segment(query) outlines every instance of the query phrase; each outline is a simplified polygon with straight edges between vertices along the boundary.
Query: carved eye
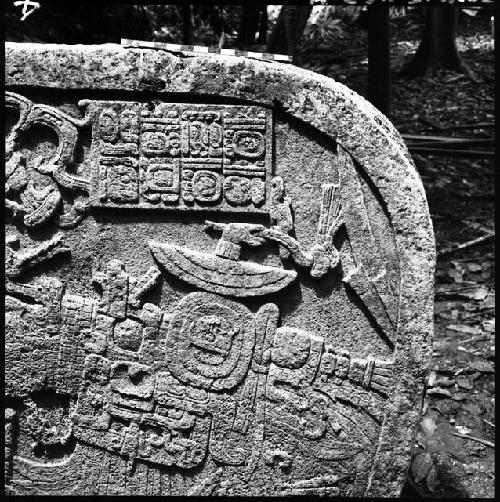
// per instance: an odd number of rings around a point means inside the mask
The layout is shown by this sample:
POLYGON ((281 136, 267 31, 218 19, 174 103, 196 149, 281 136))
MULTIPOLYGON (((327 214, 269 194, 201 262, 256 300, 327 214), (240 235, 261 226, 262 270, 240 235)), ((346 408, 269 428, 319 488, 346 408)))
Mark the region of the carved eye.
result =
POLYGON ((146 372, 142 371, 139 371, 129 375, 130 381, 135 385, 137 385, 143 381, 146 376, 150 375, 146 372))
POLYGON ((128 365, 126 364, 117 364, 113 369, 113 375, 111 376, 115 377, 128 374, 128 365))

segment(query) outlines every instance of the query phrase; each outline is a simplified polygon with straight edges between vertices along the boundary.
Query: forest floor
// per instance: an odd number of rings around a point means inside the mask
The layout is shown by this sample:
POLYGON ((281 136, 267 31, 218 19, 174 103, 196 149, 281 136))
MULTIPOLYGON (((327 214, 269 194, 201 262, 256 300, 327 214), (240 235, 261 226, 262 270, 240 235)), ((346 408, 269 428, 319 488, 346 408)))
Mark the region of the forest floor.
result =
MULTIPOLYGON (((412 463, 403 496, 438 497, 494 497, 495 409, 495 325, 494 240, 490 239, 466 249, 438 256, 435 283, 435 327, 432 365, 412 463)), ((402 134, 444 136, 480 139, 494 137, 494 126, 486 128, 472 126, 479 123, 494 123, 494 49, 488 14, 481 14, 473 18, 461 13, 457 43, 463 61, 477 74, 477 83, 464 75, 447 71, 439 71, 428 77, 403 79, 397 73, 418 47, 420 29, 414 18, 407 16, 391 20, 392 101, 390 118, 402 134), (444 130, 457 124, 470 125, 468 129, 444 130)), ((454 158, 413 155, 425 187, 434 228, 438 253, 493 232, 495 211, 494 196, 494 159, 454 158)), ((302 66, 327 75, 345 84, 366 97, 367 67, 367 32, 360 27, 343 26, 343 35, 334 51, 309 45, 302 66)))

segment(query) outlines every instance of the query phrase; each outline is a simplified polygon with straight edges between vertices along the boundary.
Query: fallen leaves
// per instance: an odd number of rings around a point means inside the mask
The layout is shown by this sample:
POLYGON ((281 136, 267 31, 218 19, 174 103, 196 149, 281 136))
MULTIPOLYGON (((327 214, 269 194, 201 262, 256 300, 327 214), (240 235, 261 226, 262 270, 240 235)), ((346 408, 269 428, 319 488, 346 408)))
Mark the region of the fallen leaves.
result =
POLYGON ((488 288, 484 286, 479 286, 474 292, 470 298, 477 301, 483 300, 488 296, 489 290, 488 288))
POLYGON ((410 471, 415 483, 420 483, 425 480, 425 483, 430 492, 434 492, 436 483, 437 474, 435 465, 431 456, 427 451, 421 451, 414 456, 411 464, 410 471))
POLYGON ((483 327, 484 331, 491 333, 495 333, 495 319, 491 319, 483 322, 483 327))
MULTIPOLYGON (((430 493, 433 488, 442 496, 449 494, 437 469, 441 463, 448 465, 451 472, 456 472, 458 467, 449 459, 458 459, 460 464, 470 476, 478 476, 479 470, 471 467, 477 461, 479 466, 490 462, 494 443, 491 439, 494 434, 494 386, 492 375, 496 372, 493 359, 495 326, 494 309, 494 255, 470 249, 462 258, 439 262, 436 276, 435 299, 435 337, 433 345, 433 364, 429 377, 422 418, 416 436, 417 451, 411 475, 419 487, 425 487, 430 493)), ((472 223, 466 227, 480 232, 482 225, 472 223)), ((484 493, 474 488, 470 493, 484 493)))
POLYGON ((474 361, 470 363, 469 368, 472 370, 477 371, 481 373, 495 373, 495 370, 492 363, 485 361, 480 360, 478 361, 474 361))
POLYGON ((474 388, 471 382, 466 376, 462 375, 461 375, 456 378, 456 382, 458 386, 459 387, 466 390, 470 390, 474 388))
POLYGON ((446 397, 451 398, 452 396, 451 392, 448 390, 441 387, 432 387, 427 390, 427 395, 429 395, 441 397, 446 397))
POLYGON ((476 335, 480 333, 481 333, 481 328, 478 326, 469 326, 464 324, 462 325, 450 325, 446 326, 446 329, 449 330, 455 331, 467 334, 476 335))
POLYGON ((488 296, 490 292, 490 289, 483 285, 478 285, 476 282, 470 281, 463 282, 462 271, 453 270, 448 275, 455 279, 455 284, 438 284, 435 291, 436 299, 441 300, 451 298, 465 299, 478 301, 485 300, 488 296))
MULTIPOLYGON (((453 249, 452 253, 441 257, 437 263, 435 295, 435 334, 433 346, 433 359, 416 440, 417 445, 409 476, 428 495, 433 490, 440 495, 480 496, 490 490, 478 476, 493 476, 490 466, 492 451, 482 443, 455 435, 469 436, 491 442, 494 433, 494 384, 495 288, 494 284, 495 268, 494 242, 489 238, 469 248, 456 250, 459 243, 469 243, 494 231, 494 200, 492 196, 495 179, 494 162, 490 159, 475 159, 436 157, 413 155, 426 190, 433 222, 438 250, 453 249), (455 490, 447 476, 441 476, 441 464, 451 477, 475 481, 462 490, 455 490), (473 456, 481 455, 480 461, 473 456)), ((419 79, 393 79, 393 118, 399 130, 408 135, 438 135, 450 138, 493 139, 495 131, 491 114, 494 107, 493 81, 486 77, 494 75, 494 55, 491 49, 491 33, 481 32, 478 39, 475 33, 462 33, 461 47, 469 52, 463 54, 465 61, 483 80, 478 85, 462 75, 446 71, 436 72, 433 76, 419 79)), ((345 83, 360 94, 366 93, 366 41, 355 31, 348 30, 331 56, 344 55, 347 63, 325 60, 325 55, 311 53, 306 64, 345 83)), ((402 65, 406 56, 415 52, 418 42, 418 31, 410 32, 411 22, 390 20, 403 23, 404 30, 395 30, 391 42, 391 63, 393 68, 402 65)))
POLYGON ((459 434, 469 434, 471 431, 468 427, 459 425, 455 425, 455 428, 459 434))

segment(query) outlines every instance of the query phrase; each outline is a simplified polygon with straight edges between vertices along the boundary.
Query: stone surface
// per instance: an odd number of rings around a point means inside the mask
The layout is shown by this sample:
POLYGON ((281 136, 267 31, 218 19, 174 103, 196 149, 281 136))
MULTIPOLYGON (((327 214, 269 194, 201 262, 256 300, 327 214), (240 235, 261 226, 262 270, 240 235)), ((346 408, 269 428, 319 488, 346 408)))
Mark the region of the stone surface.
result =
POLYGON ((359 96, 331 79, 290 66, 225 56, 182 57, 159 51, 103 46, 61 46, 6 43, 6 349, 5 474, 10 494, 274 495, 317 494, 348 496, 399 496, 409 463, 432 348, 434 240, 423 187, 401 138, 387 119, 359 96))

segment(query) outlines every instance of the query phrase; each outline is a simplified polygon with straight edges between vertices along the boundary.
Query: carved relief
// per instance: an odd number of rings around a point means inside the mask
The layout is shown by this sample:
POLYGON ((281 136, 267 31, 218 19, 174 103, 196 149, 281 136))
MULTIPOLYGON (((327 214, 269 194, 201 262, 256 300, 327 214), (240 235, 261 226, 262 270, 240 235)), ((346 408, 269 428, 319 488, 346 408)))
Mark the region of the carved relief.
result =
POLYGON ((54 220, 63 228, 79 223, 88 210, 87 197, 94 208, 112 207, 210 210, 269 214, 269 224, 206 221, 206 229, 222 234, 209 253, 170 243, 149 241, 149 248, 161 268, 199 290, 161 307, 147 301, 149 295, 160 282, 162 271, 153 265, 138 277, 132 277, 121 260, 113 259, 91 277, 100 298, 69 293, 61 280, 45 276, 25 285, 22 274, 47 260, 70 251, 60 234, 20 251, 18 236, 8 236, 6 258, 6 391, 19 407, 6 414, 6 477, 13 479, 15 423, 20 423, 33 444, 23 445, 16 461, 34 464, 35 471, 58 450, 65 461, 85 451, 97 451, 110 464, 124 465, 124 477, 138 483, 140 472, 196 473, 201 466, 208 466, 210 473, 187 493, 222 494, 235 466, 249 483, 262 468, 268 477, 276 477, 273 494, 292 495, 314 494, 337 495, 357 477, 361 455, 373 452, 393 378, 391 358, 357 357, 312 332, 287 325, 279 326, 280 311, 276 303, 258 303, 263 296, 280 292, 299 277, 294 267, 305 270, 318 283, 340 265, 341 256, 333 241, 341 228, 346 229, 355 267, 343 266, 341 281, 353 289, 390 340, 394 340, 397 312, 392 287, 383 281, 384 260, 363 252, 363 244, 375 248, 359 180, 353 176, 352 160, 340 150, 339 182, 321 184, 321 201, 315 241, 306 245, 294 237, 293 202, 280 176, 271 177, 271 114, 261 107, 108 101, 81 101, 87 119, 79 121, 49 106, 37 105, 19 95, 8 93, 8 103, 20 111, 20 117, 7 140, 7 193, 20 199, 7 198, 7 207, 23 214, 28 229, 54 220), (38 161, 32 171, 16 151, 19 134, 36 122, 51 127, 60 138, 57 153, 49 162, 38 161), (92 124, 91 181, 70 174, 79 128, 92 124), (283 264, 272 266, 242 259, 242 247, 254 248, 272 243, 283 264), (75 203, 69 213, 61 214, 62 196, 60 186, 76 191, 75 203), (49 392, 54 403, 45 407, 36 396, 49 392), (233 298, 252 299, 247 305, 233 298))
POLYGON ((6 235, 5 264, 5 271, 6 277, 10 279, 18 277, 31 268, 56 256, 62 254, 69 253, 70 249, 63 243, 62 234, 57 234, 41 244, 23 250, 19 249, 19 236, 12 234, 6 235))
POLYGON ((194 293, 184 299, 177 308, 170 322, 169 335, 166 344, 166 359, 170 370, 176 378, 195 387, 214 390, 226 390, 234 387, 243 380, 248 370, 255 341, 254 337, 255 330, 253 316, 244 306, 206 293, 194 293))
POLYGON ((35 227, 55 218, 59 226, 66 228, 78 224, 89 209, 88 195, 92 206, 179 209, 204 209, 253 212, 266 212, 269 204, 267 186, 272 170, 271 112, 256 106, 196 105, 83 100, 78 103, 86 112, 85 119, 79 120, 53 107, 36 104, 18 94, 6 92, 6 106, 19 111, 19 118, 6 139, 6 206, 15 213, 23 214, 25 226, 35 227), (36 124, 47 126, 57 134, 59 144, 54 157, 48 161, 35 160, 33 169, 27 167, 26 160, 17 150, 20 135, 36 124), (91 181, 72 174, 68 168, 72 165, 80 128, 92 125, 92 146, 90 154, 92 166, 91 181), (63 203, 59 186, 74 192, 74 200, 69 210, 59 215, 63 203), (16 201, 16 194, 20 195, 21 203, 16 201))
MULTIPOLYGON (((50 317, 49 311, 61 312, 54 321, 50 340, 43 336, 32 323, 25 325, 23 333, 10 322, 6 344, 6 370, 11 396, 25 399, 25 416, 37 449, 66 444, 75 440, 126 459, 128 476, 134 477, 137 462, 191 469, 212 459, 226 466, 244 466, 249 480, 259 464, 285 471, 298 468, 294 462, 296 442, 309 444, 314 459, 346 461, 368 447, 367 438, 345 415, 337 400, 337 391, 346 380, 369 394, 375 391, 378 401, 354 398, 352 405, 378 426, 388 388, 392 381, 390 361, 354 358, 325 344, 321 337, 295 328, 277 327, 279 312, 275 304, 265 304, 255 314, 241 304, 211 293, 192 293, 183 298, 169 314, 141 299, 158 281, 159 273, 151 269, 141 281, 129 276, 120 260, 111 260, 103 272, 95 273, 94 279, 102 290, 100 301, 65 293, 59 281, 46 278, 32 285, 10 283, 8 288, 7 321, 20 309, 27 309, 35 319, 50 317), (16 354, 18 347, 34 335, 38 336, 37 346, 41 358, 47 362, 45 377, 38 379, 30 369, 37 360, 32 357, 24 359, 25 378, 14 374, 20 367, 16 354), (30 402, 31 392, 54 389, 59 395, 70 395, 77 401, 69 407, 43 410, 30 402), (289 439, 289 443, 276 444, 276 430, 289 439), (24 301, 31 297, 38 307, 24 301)), ((302 493, 302 484, 282 487, 285 492, 302 493)), ((349 402, 349 395, 341 392, 342 400, 349 402)))
POLYGON ((281 257, 286 260, 290 258, 297 266, 310 268, 311 277, 320 278, 339 264, 340 259, 339 254, 333 243, 333 238, 343 223, 340 204, 339 185, 323 185, 323 198, 316 242, 309 250, 305 250, 297 240, 289 235, 293 228, 290 198, 284 195, 284 184, 281 178, 277 177, 272 180, 272 188, 270 216, 274 225, 270 228, 255 224, 235 223, 224 224, 206 221, 206 228, 222 232, 214 254, 202 253, 172 244, 150 241, 149 246, 154 256, 167 271, 187 282, 207 291, 230 296, 243 297, 269 294, 280 290, 292 282, 297 276, 295 271, 277 267, 271 267, 240 260, 241 246, 259 246, 269 241, 279 243, 281 257))
POLYGON ((326 274, 330 269, 334 269, 339 263, 339 254, 333 243, 333 238, 343 223, 340 195, 341 188, 339 184, 322 184, 322 199, 320 216, 317 226, 317 234, 316 241, 308 251, 295 239, 289 235, 293 227, 293 220, 290 209, 292 201, 285 194, 284 181, 277 176, 274 181, 272 202, 270 216, 274 224, 270 229, 266 229, 261 233, 264 238, 280 244, 280 253, 283 258, 291 258, 298 266, 310 268, 311 277, 320 278, 326 274))
POLYGON ((344 272, 343 282, 352 288, 369 310, 380 327, 390 341, 394 343, 397 326, 400 282, 400 272, 398 264, 394 257, 396 249, 391 250, 394 246, 390 237, 381 245, 376 242, 375 233, 371 227, 360 177, 354 174, 356 170, 351 156, 344 150, 339 148, 337 164, 339 172, 340 183, 344 188, 341 192, 343 212, 346 229, 349 237, 351 251, 354 258, 354 267, 344 272))
POLYGON ((90 181, 70 173, 68 169, 74 161, 74 152, 78 138, 78 129, 89 125, 88 119, 79 120, 50 106, 37 104, 22 96, 11 92, 6 92, 6 107, 16 109, 19 113, 19 117, 6 139, 6 181, 5 190, 6 194, 5 205, 15 214, 22 214, 24 223, 28 228, 41 226, 53 218, 62 229, 76 225, 85 215, 88 209, 87 201, 90 181), (54 156, 50 160, 35 159, 32 167, 27 166, 26 158, 19 152, 20 137, 35 125, 42 125, 50 128, 57 134, 58 146, 54 156), (60 187, 67 189, 73 193, 74 201, 69 211, 61 213, 62 198, 60 187), (14 199, 19 196, 21 204, 14 199))
POLYGON ((28 398, 25 402, 26 410, 26 420, 30 437, 33 442, 32 445, 33 450, 40 454, 42 450, 46 455, 50 456, 50 448, 64 446, 68 444, 73 434, 73 422, 70 416, 70 409, 60 405, 55 407, 52 403, 35 403, 32 399, 28 398))
POLYGON ((92 190, 91 202, 94 207, 125 207, 179 209, 211 209, 237 211, 265 212, 267 208, 266 184, 271 172, 271 112, 255 106, 184 105, 177 103, 147 103, 112 101, 86 101, 82 102, 93 119, 92 157, 93 161, 92 190))
POLYGON ((266 266, 240 260, 241 245, 256 246, 263 244, 265 240, 260 236, 265 227, 261 225, 239 223, 221 224, 207 221, 207 227, 222 231, 222 236, 217 245, 214 254, 202 253, 178 246, 151 241, 149 245, 154 256, 167 270, 185 281, 205 290, 229 296, 241 297, 263 295, 278 291, 285 287, 296 278, 296 272, 276 267, 266 266))

